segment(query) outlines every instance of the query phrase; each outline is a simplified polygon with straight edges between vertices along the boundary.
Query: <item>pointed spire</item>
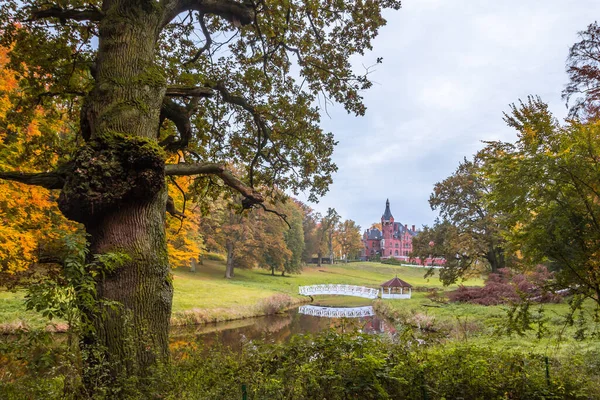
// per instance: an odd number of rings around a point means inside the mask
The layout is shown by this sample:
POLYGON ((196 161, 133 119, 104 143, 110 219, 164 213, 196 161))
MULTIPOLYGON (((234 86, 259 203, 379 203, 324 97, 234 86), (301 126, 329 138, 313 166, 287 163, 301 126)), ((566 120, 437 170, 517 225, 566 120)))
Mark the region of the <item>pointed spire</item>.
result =
POLYGON ((390 210, 390 206, 389 199, 387 199, 386 202, 386 207, 383 215, 382 218, 384 221, 388 221, 393 217, 390 210))

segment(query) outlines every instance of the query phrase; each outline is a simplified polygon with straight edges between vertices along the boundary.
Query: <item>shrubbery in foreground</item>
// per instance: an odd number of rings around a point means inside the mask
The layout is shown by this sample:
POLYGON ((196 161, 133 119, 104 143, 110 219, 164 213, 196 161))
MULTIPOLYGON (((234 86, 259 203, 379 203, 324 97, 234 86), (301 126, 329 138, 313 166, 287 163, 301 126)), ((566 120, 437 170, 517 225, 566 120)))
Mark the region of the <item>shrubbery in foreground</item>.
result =
MULTIPOLYGON (((340 334, 333 332, 326 332, 317 336, 296 336, 289 343, 280 345, 249 343, 243 345, 241 352, 220 348, 204 350, 192 342, 177 342, 172 345, 173 365, 159 372, 156 379, 150 382, 124 382, 107 387, 104 393, 109 398, 230 399, 242 399, 244 391, 249 399, 452 399, 587 399, 600 398, 600 353, 595 351, 559 359, 505 350, 494 350, 464 343, 442 346, 428 347, 408 338, 403 338, 401 343, 393 343, 374 336, 357 333, 340 334)), ((44 392, 44 398, 63 398, 63 381, 72 382, 72 377, 57 373, 60 369, 52 368, 36 375, 33 370, 26 376, 3 377, 4 381, 0 387, 0 398, 37 398, 44 392)))

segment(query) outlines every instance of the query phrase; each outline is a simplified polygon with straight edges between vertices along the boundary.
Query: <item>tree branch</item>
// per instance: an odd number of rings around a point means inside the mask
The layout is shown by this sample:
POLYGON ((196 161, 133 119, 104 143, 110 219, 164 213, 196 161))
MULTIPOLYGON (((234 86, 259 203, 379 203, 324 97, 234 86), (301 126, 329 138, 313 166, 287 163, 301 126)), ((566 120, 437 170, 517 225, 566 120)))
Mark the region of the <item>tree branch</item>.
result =
POLYGON ((250 208, 265 201, 264 196, 253 188, 245 184, 239 179, 224 167, 220 165, 211 163, 201 164, 185 164, 169 164, 165 166, 165 175, 170 176, 210 175, 215 175, 220 177, 226 185, 239 192, 245 198, 242 202, 243 208, 250 208))
POLYGON ((205 43, 203 47, 199 49, 193 57, 183 64, 186 65, 197 62, 203 52, 209 50, 212 43, 212 38, 208 29, 205 22, 205 17, 204 13, 200 13, 199 20, 200 25, 204 36, 205 36, 205 43))
POLYGON ((291 229, 291 226, 287 219, 287 215, 284 214, 272 209, 267 208, 264 204, 260 203, 258 205, 266 212, 275 214, 276 215, 282 219, 285 222, 289 229, 291 229))
POLYGON ((168 196, 166 208, 166 211, 174 217, 179 219, 181 220, 186 217, 185 216, 183 212, 181 212, 177 211, 174 201, 174 199, 170 196, 168 196))
POLYGON ((214 95, 214 91, 210 88, 206 87, 184 86, 172 86, 167 88, 165 95, 169 97, 211 97, 214 95))
POLYGON ((77 9, 79 8, 68 9, 55 5, 48 8, 40 9, 32 9, 30 21, 34 21, 47 18, 58 18, 63 25, 67 20, 86 21, 100 21, 104 16, 103 12, 99 9, 95 7, 77 9))
POLYGON ((252 5, 231 0, 179 0, 168 3, 163 22, 163 26, 167 24, 181 13, 188 11, 198 11, 204 14, 211 14, 219 16, 233 23, 234 26, 238 27, 252 23, 255 15, 255 11, 252 5))
POLYGON ((247 111, 252 115, 258 130, 259 135, 257 141, 257 149, 254 157, 250 165, 250 184, 253 185, 253 175, 254 169, 262 152, 262 150, 267 144, 271 136, 271 129, 260 114, 253 105, 250 104, 247 99, 241 96, 231 94, 221 81, 212 87, 218 91, 225 102, 236 105, 247 111))
POLYGON ((168 98, 165 98, 161 107, 160 120, 168 119, 174 123, 180 136, 178 141, 174 135, 168 137, 159 143, 159 145, 170 151, 186 148, 192 135, 192 125, 190 119, 190 115, 192 111, 168 98))
POLYGON ((49 189, 62 189, 66 180, 63 175, 57 172, 39 173, 4 172, 0 172, 0 179, 8 180, 30 185, 43 187, 49 189))

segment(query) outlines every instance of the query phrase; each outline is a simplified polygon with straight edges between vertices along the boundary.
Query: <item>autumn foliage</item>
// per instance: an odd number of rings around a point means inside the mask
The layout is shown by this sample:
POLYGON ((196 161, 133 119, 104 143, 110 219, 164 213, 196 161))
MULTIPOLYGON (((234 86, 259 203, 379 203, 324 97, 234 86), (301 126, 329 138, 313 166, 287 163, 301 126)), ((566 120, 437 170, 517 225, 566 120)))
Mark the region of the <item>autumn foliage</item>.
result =
POLYGON ((500 269, 498 273, 494 273, 490 274, 483 287, 467 287, 462 285, 455 291, 449 294, 450 301, 457 302, 464 302, 483 305, 496 305, 500 304, 515 303, 527 299, 539 302, 559 302, 563 297, 548 290, 547 286, 552 280, 553 274, 547 270, 546 266, 540 265, 533 272, 517 273, 507 268, 500 269))
POLYGON ((200 220, 202 216, 199 205, 187 198, 184 193, 188 192, 191 179, 187 177, 179 177, 172 181, 169 188, 174 205, 178 213, 183 214, 177 216, 167 215, 167 241, 169 261, 172 268, 183 266, 189 266, 191 258, 199 259, 205 251, 202 238, 200 231, 200 220))
MULTIPOLYGON (((56 206, 55 198, 57 194, 43 188, 2 180, 0 184, 0 273, 5 276, 11 276, 29 269, 34 261, 48 254, 60 239, 67 234, 77 232, 78 225, 64 218, 56 206)), ((47 149, 41 139, 43 131, 51 129, 59 134, 64 134, 68 129, 68 125, 59 119, 45 117, 44 108, 38 107, 26 127, 22 128, 19 135, 11 135, 20 128, 4 123, 6 114, 15 110, 14 99, 19 90, 16 74, 7 67, 8 61, 7 49, 0 47, 0 122, 0 160, 0 170, 17 170, 21 172, 30 172, 42 167, 51 167, 59 161, 59 155, 47 149), (15 140, 12 136, 17 136, 23 139, 15 140)))

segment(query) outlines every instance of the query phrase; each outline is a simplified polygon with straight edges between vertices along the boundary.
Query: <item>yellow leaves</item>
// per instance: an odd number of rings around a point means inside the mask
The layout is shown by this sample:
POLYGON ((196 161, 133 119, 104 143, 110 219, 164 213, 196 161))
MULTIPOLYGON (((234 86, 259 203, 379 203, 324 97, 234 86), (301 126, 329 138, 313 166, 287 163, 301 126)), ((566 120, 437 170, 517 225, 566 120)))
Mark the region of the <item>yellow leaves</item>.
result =
POLYGON ((11 274, 25 270, 36 260, 38 253, 38 248, 78 229, 78 225, 68 220, 62 216, 51 198, 52 193, 46 189, 28 186, 16 183, 0 181, 0 271, 7 272, 11 274))

